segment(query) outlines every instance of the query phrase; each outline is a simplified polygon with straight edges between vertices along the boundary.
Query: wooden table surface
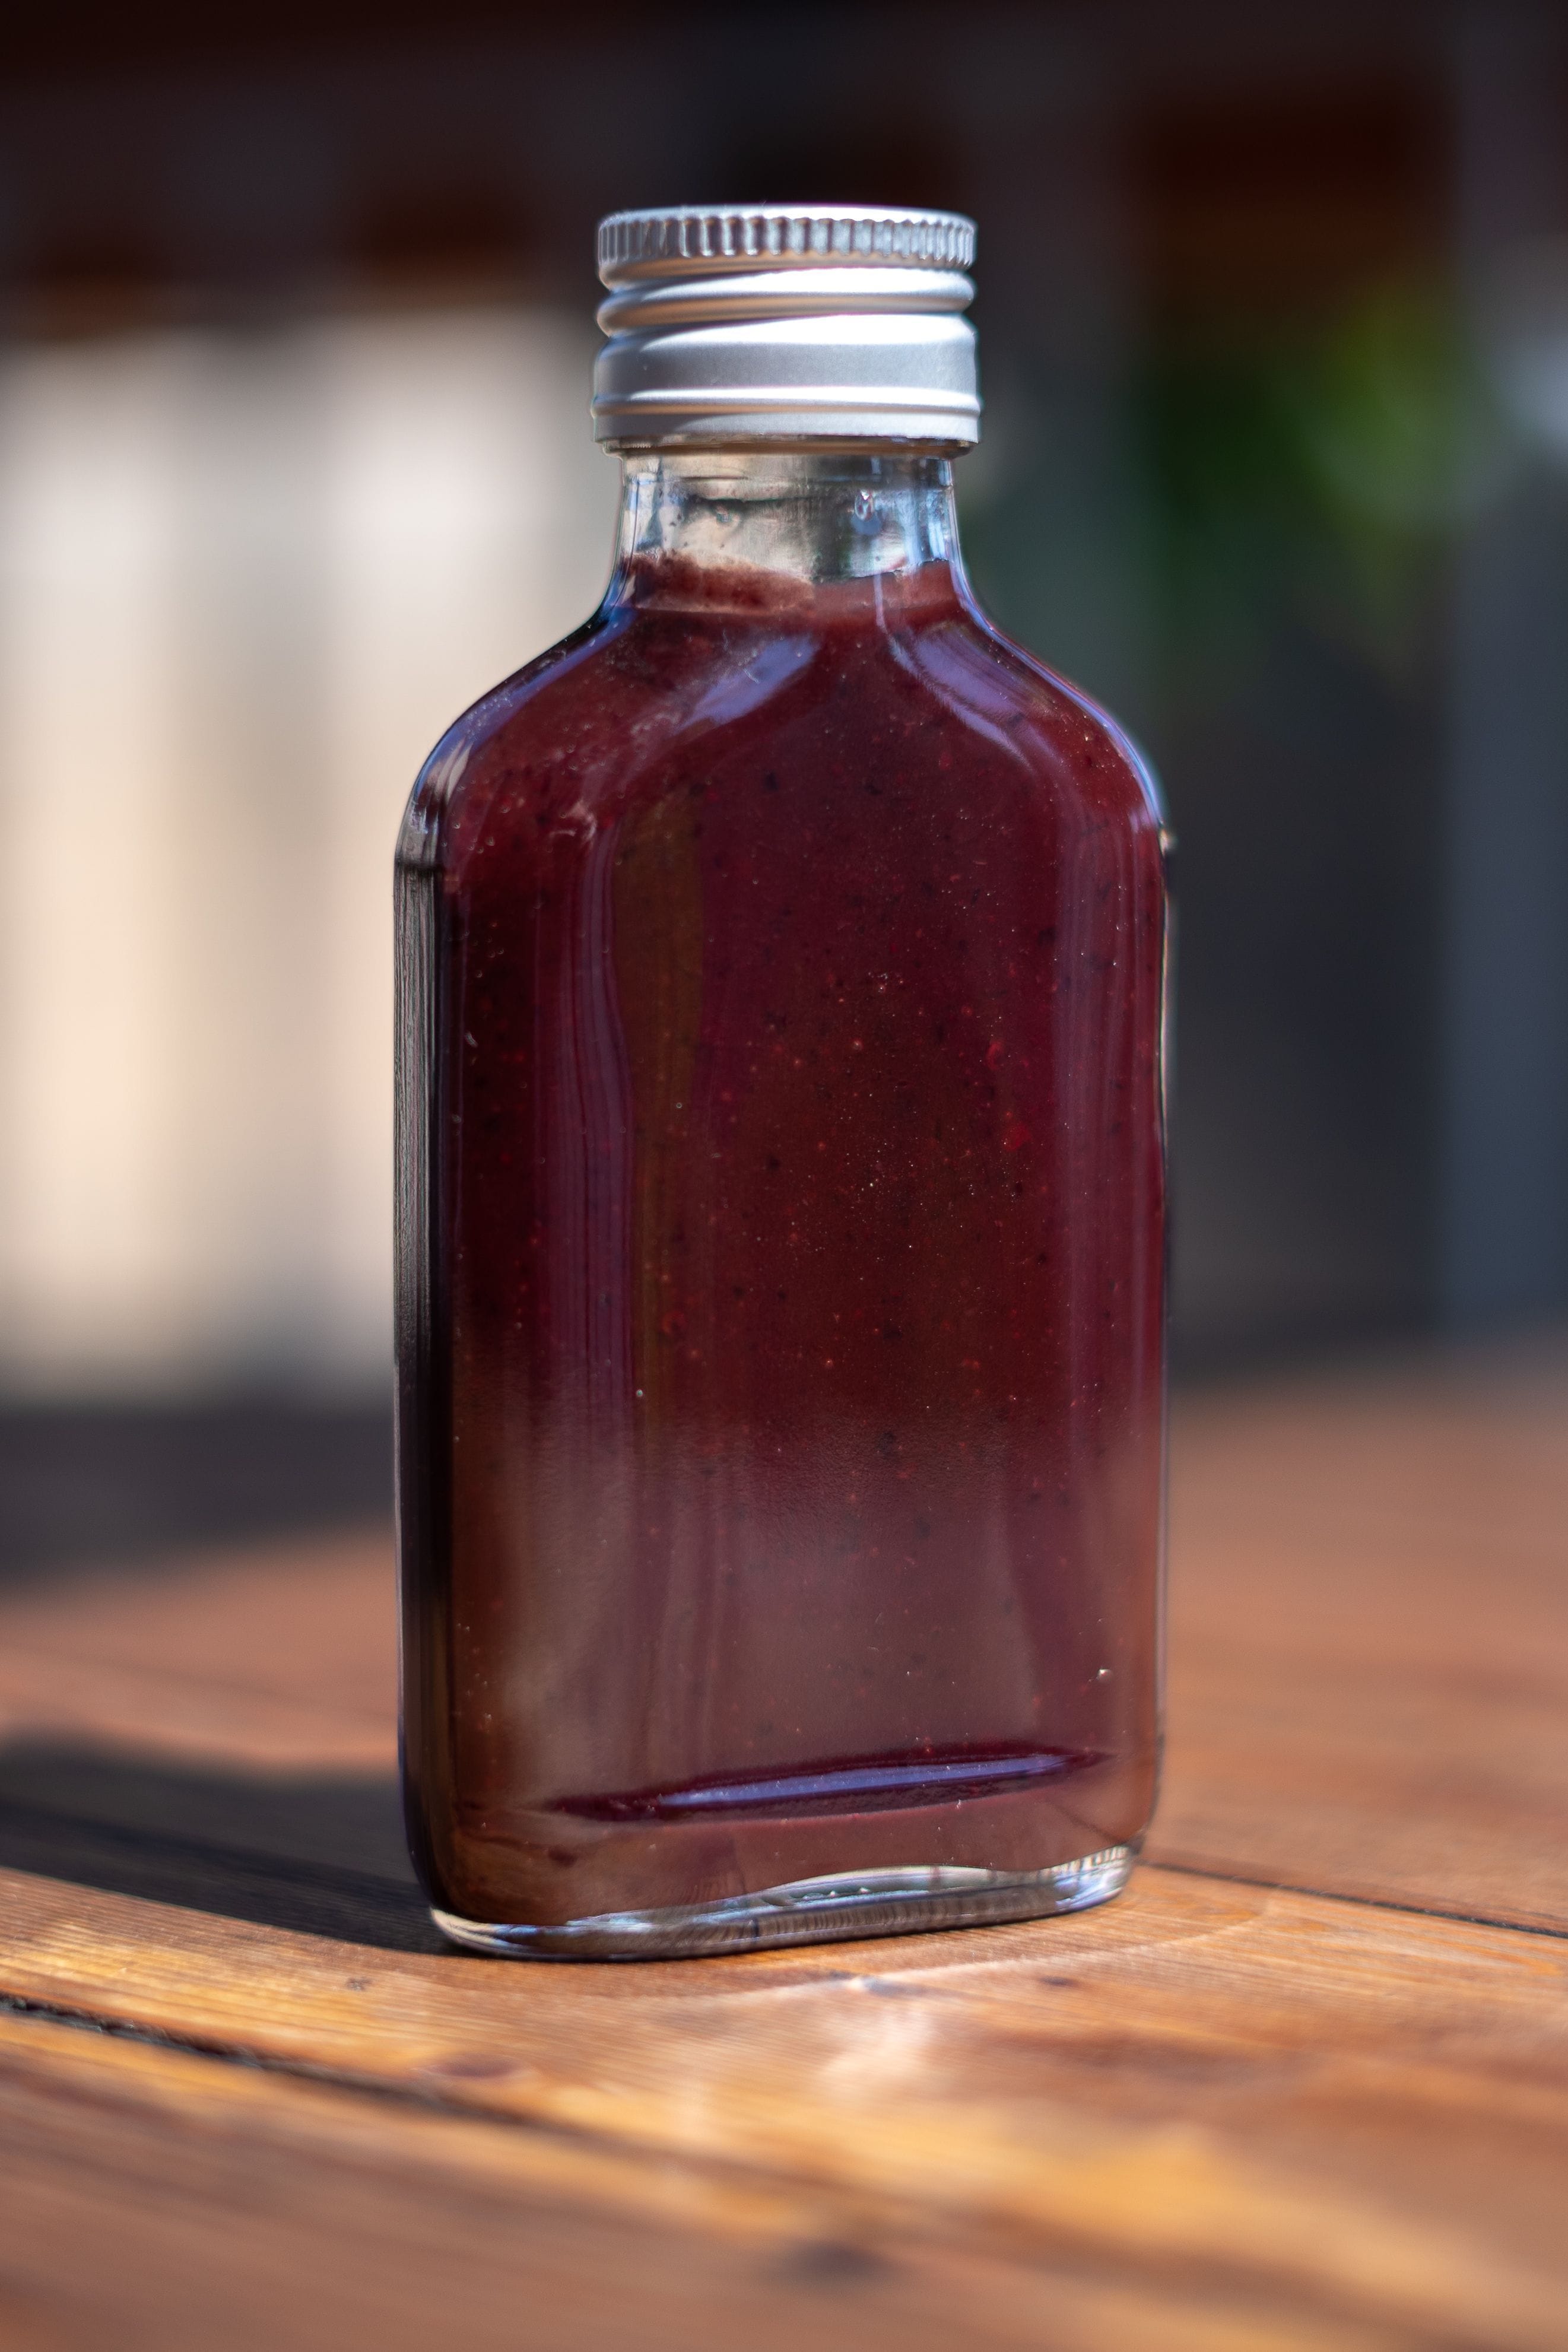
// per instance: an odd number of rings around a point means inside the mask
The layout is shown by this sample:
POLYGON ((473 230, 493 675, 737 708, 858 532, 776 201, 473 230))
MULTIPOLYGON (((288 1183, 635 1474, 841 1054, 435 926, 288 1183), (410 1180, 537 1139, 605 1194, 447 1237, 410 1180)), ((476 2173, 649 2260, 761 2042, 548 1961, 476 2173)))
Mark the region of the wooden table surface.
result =
POLYGON ((1126 1896, 1102 1910, 1040 1924, 701 1961, 630 1966, 504 1964, 446 1950, 426 1925, 401 1850, 395 1795, 390 1568, 384 1536, 75 1575, 0 1595, 0 2347, 1040 2347, 1051 2352, 1294 2352, 1568 2347, 1568 1368, 1518 1357, 1253 1387, 1184 1402, 1175 1419, 1169 1775, 1155 1836, 1126 1896))

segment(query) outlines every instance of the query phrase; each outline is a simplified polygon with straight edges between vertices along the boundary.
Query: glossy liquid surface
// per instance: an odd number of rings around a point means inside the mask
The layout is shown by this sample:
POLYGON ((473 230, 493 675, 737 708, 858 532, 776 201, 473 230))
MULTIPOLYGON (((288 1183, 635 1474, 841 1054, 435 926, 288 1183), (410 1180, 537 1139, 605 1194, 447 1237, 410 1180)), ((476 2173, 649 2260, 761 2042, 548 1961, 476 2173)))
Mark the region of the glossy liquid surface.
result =
POLYGON ((1138 1839, 1156 1780, 1163 1419, 1163 860, 1158 819, 1133 757, 1101 716, 989 631, 947 564, 824 585, 669 560, 629 582, 588 630, 469 712, 430 761, 402 842, 401 1488, 406 1782, 416 1860, 438 1908, 471 1920, 552 1924, 612 1911, 711 1903, 819 1874, 935 1864, 1026 1873, 1138 1839))

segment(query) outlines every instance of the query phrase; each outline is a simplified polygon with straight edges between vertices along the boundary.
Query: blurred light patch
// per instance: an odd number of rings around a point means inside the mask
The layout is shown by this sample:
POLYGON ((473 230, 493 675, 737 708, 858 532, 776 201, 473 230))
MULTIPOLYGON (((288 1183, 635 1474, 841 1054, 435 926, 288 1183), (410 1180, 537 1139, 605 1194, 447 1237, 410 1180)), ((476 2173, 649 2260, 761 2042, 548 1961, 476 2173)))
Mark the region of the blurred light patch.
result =
POLYGON ((0 794, 9 871, 0 961, 0 1383, 30 1393, 182 1392, 265 1379, 358 1390, 384 1381, 389 1342, 391 855, 400 810, 419 761, 460 708, 587 615, 605 581, 616 485, 585 421, 590 338, 551 313, 489 309, 336 320, 257 331, 174 331, 14 349, 0 363, 0 794))
POLYGON ((1490 364, 1500 398, 1523 434, 1559 462, 1568 461, 1568 236, 1536 239, 1516 251, 1495 259, 1481 294, 1480 310, 1490 364))

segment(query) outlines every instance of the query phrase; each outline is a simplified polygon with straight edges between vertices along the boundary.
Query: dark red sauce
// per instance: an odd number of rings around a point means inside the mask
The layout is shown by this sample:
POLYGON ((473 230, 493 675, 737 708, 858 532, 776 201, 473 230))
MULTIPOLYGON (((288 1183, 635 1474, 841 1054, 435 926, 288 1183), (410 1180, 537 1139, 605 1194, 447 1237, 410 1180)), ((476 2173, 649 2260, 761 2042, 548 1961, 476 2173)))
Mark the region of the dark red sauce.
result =
POLYGON ((477 706, 437 750, 412 803, 401 855, 405 1047, 402 1456, 407 1788, 417 1861, 437 1906, 476 1920, 537 1923, 716 1899, 830 1873, 938 1862, 1026 1872, 1137 1840, 1155 1793, 1163 1402, 1163 1168, 1160 1059, 1165 903, 1159 821, 1135 757, 1102 715, 990 630, 945 565, 824 587, 667 561, 634 580, 584 632, 477 706))

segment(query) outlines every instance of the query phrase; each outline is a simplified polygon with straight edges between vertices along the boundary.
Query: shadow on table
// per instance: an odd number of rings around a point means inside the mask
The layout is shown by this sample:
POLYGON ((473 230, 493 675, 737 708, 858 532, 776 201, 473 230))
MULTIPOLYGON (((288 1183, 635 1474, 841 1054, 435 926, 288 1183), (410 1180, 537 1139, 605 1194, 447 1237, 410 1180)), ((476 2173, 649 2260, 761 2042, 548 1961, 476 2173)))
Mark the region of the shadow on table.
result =
POLYGON ((80 1743, 33 1739, 0 1746, 0 1865, 86 1887, 389 1950, 434 1951, 447 1948, 432 1924, 405 1851, 396 1780, 384 1774, 251 1774, 221 1766, 154 1759, 80 1743))

